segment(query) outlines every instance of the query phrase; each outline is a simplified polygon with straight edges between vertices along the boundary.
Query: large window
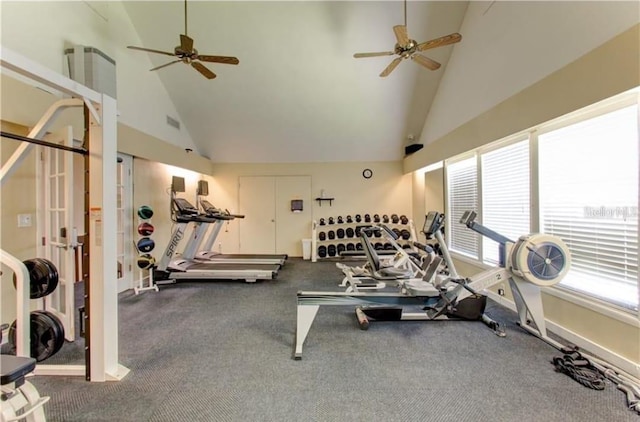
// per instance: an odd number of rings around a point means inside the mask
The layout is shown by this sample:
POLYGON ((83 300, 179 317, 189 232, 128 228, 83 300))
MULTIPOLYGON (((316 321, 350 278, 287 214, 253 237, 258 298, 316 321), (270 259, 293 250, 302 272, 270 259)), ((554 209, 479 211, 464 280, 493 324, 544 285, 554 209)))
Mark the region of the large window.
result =
POLYGON ((447 220, 449 239, 449 246, 451 250, 474 258, 478 258, 478 246, 476 233, 457 223, 466 210, 477 210, 477 160, 475 156, 471 158, 453 163, 447 167, 448 207, 447 220))
POLYGON ((560 236, 568 245, 572 254, 572 269, 562 284, 567 287, 582 291, 627 307, 636 308, 638 304, 637 282, 638 274, 638 107, 634 105, 539 135, 540 231, 560 236))
MULTIPOLYGON (((501 234, 515 241, 520 236, 530 232, 529 145, 528 139, 480 155, 481 159, 482 187, 482 212, 481 217, 484 225, 501 234)), ((498 252, 498 243, 486 237, 482 237, 482 255, 484 263, 497 264, 499 259, 498 252)))
POLYGON ((471 158, 447 160, 445 169, 447 176, 447 215, 449 223, 449 244, 452 251, 494 266, 498 261, 498 245, 488 238, 478 239, 472 231, 457 223, 462 213, 468 209, 478 212, 477 221, 513 240, 534 230, 559 236, 567 243, 572 255, 572 269, 559 286, 636 311, 639 303, 638 259, 639 145, 640 141, 638 97, 633 96, 604 106, 595 106, 586 112, 539 126, 504 146, 488 145, 476 151, 471 158), (537 201, 531 208, 531 191, 537 201))

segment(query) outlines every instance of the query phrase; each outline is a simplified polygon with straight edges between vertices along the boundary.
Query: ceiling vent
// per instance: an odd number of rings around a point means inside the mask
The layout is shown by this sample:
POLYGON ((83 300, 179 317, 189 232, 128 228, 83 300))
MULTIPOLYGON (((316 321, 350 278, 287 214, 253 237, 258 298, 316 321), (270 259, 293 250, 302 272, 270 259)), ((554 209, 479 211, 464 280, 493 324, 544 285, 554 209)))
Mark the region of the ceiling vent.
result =
POLYGON ((180 122, 177 120, 167 115, 166 118, 167 124, 179 130, 180 130, 180 122))

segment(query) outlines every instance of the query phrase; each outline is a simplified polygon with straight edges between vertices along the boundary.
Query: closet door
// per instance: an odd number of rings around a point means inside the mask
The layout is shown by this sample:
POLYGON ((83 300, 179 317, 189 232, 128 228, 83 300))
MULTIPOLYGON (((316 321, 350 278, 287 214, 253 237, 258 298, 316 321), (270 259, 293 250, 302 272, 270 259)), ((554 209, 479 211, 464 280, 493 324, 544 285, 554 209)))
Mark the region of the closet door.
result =
POLYGON ((275 203, 275 178, 271 176, 251 176, 239 178, 239 208, 238 213, 244 215, 244 219, 239 219, 239 250, 241 254, 274 254, 276 250, 276 226, 275 203))

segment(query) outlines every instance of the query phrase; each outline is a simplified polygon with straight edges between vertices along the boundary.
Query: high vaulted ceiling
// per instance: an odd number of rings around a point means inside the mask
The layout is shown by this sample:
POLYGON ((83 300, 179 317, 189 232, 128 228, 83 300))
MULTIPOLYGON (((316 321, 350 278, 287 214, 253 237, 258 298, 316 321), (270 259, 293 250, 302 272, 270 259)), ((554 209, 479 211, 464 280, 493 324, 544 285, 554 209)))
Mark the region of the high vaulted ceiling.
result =
MULTIPOLYGON (((238 66, 206 63, 218 76, 208 81, 192 68, 180 63, 156 71, 201 154, 217 162, 301 162, 398 160, 403 157, 407 138, 411 134, 418 138, 453 46, 439 47, 424 54, 444 65, 439 70, 430 71, 407 59, 389 76, 383 79, 378 76, 394 57, 353 59, 354 52, 392 51, 396 42, 392 27, 404 23, 403 2, 326 1, 246 2, 190 1, 188 5, 188 32, 200 54, 235 56, 241 61, 238 66)), ((184 2, 130 2, 124 4, 144 47, 170 52, 179 43, 179 34, 184 33, 184 2)), ((410 38, 421 42, 459 31, 468 2, 449 1, 437 2, 409 1, 407 5, 407 25, 410 38)), ((171 61, 171 57, 149 54, 152 65, 158 66, 171 61)), ((128 50, 131 55, 148 54, 140 51, 128 50)))

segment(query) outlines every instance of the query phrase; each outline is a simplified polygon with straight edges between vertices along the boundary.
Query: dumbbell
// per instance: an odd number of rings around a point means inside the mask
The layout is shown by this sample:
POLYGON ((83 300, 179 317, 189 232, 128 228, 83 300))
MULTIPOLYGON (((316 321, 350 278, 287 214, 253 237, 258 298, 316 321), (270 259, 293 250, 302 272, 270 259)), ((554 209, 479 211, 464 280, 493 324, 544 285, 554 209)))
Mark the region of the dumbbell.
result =
POLYGON ((370 223, 371 221, 371 216, 369 214, 365 214, 364 217, 364 222, 366 223, 370 223))
POLYGON ((326 223, 324 218, 320 218, 319 223, 320 226, 324 226, 326 223))
POLYGON ((327 256, 327 247, 324 245, 322 245, 318 247, 318 256, 322 258, 323 258, 327 256))
POLYGON ((346 223, 348 223, 348 224, 353 222, 353 220, 351 216, 352 215, 347 215, 346 218, 346 223))
POLYGON ((389 221, 389 216, 385 214, 382 217, 382 222, 386 224, 388 224, 390 220, 389 221))
POLYGON ((337 224, 343 224, 344 222, 343 218, 341 217, 343 216, 338 216, 337 219, 337 224))
POLYGON ((380 223, 381 219, 380 221, 380 216, 378 214, 374 214, 373 219, 374 222, 376 223, 380 223))
POLYGON ((392 244, 390 243, 385 243, 384 245, 384 249, 387 250, 393 250, 394 248, 392 244))
POLYGON ((392 214, 391 217, 391 222, 394 224, 398 224, 399 220, 400 220, 397 214, 392 214))
POLYGON ((337 231, 337 236, 339 239, 343 239, 345 236, 345 230, 343 228, 339 228, 337 231))
POLYGON ((353 243, 349 243, 346 245, 346 249, 349 251, 354 251, 355 249, 355 245, 353 243))
POLYGON ((401 215, 400 218, 400 220, 401 224, 405 225, 409 222, 407 217, 405 215, 401 215))
POLYGON ((355 216, 355 220, 358 224, 359 223, 363 220, 362 219, 360 214, 356 214, 355 216))
POLYGON ((329 230, 331 231, 328 231, 328 239, 331 240, 335 239, 335 232, 333 230, 329 230))
POLYGON ((363 248, 362 242, 361 244, 360 242, 356 244, 356 250, 360 251, 364 249, 363 248))
POLYGON ((346 246, 345 245, 341 243, 342 244, 338 244, 337 249, 337 254, 339 255, 346 250, 346 246))
POLYGON ((346 229, 346 236, 349 238, 353 238, 355 234, 354 229, 350 227, 346 229))
POLYGON ((336 256, 337 250, 335 245, 329 245, 327 249, 328 255, 328 256, 332 257, 336 256))
POLYGON ((409 240, 411 236, 411 232, 410 234, 409 230, 404 229, 402 230, 401 231, 401 235, 402 239, 409 240))
POLYGON ((335 222, 334 218, 333 217, 329 217, 328 219, 328 223, 329 225, 333 225, 335 222))
POLYGON ((324 232, 319 232, 318 237, 320 241, 322 241, 326 240, 326 233, 324 232))

